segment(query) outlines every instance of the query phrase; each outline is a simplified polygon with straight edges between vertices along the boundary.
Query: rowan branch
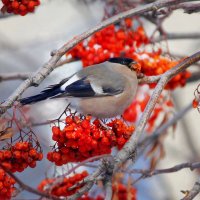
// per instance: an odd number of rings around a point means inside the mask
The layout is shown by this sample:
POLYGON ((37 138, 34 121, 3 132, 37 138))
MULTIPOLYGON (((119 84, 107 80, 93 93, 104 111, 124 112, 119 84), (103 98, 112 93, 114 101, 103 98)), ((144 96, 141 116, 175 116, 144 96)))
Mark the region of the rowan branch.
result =
POLYGON ((184 40, 188 39, 192 39, 192 40, 196 39, 200 39, 200 33, 165 33, 165 34, 160 36, 157 38, 153 39, 153 42, 159 42, 165 40, 180 40, 184 39, 184 40))
POLYGON ((140 119, 135 131, 132 135, 129 140, 119 152, 115 158, 115 168, 116 168, 122 163, 129 159, 131 155, 135 152, 138 144, 138 141, 140 137, 143 132, 145 127, 152 112, 156 104, 161 93, 165 87, 168 82, 177 74, 184 70, 188 67, 194 63, 199 61, 200 59, 200 51, 199 51, 181 62, 173 68, 162 74, 160 79, 157 85, 154 90, 152 95, 140 119))
POLYGON ((181 4, 173 7, 176 9, 180 9, 179 8, 184 10, 184 12, 190 14, 198 12, 200 12, 200 3, 183 3, 181 4))
MULTIPOLYGON (((140 142, 139 142, 138 146, 146 148, 146 147, 154 141, 157 140, 157 139, 161 134, 165 134, 165 131, 170 127, 177 123, 177 121, 181 119, 187 112, 192 109, 192 103, 189 103, 188 105, 179 112, 178 113, 174 113, 176 114, 164 124, 160 127, 159 127, 151 134, 152 135, 145 138, 140 142)), ((139 151, 141 151, 145 150, 143 149, 141 150, 139 151)))
POLYGON ((21 72, 18 72, 14 73, 16 72, 12 73, 1 73, 0 76, 0 82, 4 81, 17 80, 25 80, 32 74, 28 72, 27 73, 25 72, 19 73, 21 72))
POLYGON ((11 107, 12 107, 15 101, 22 95, 25 90, 31 86, 37 86, 55 69, 56 65, 56 64, 64 54, 70 50, 80 42, 87 38, 98 31, 125 18, 136 15, 140 15, 146 12, 153 11, 155 11, 161 8, 166 7, 170 7, 170 6, 185 2, 188 2, 188 0, 160 0, 162 1, 157 1, 149 4, 143 5, 133 9, 123 12, 108 19, 100 23, 96 26, 83 33, 76 37, 75 37, 68 42, 59 49, 55 51, 53 51, 51 59, 26 80, 15 90, 1 106, 0 114, 2 115, 4 113, 11 107))
POLYGON ((164 169, 147 170, 139 169, 133 169, 129 171, 123 172, 127 173, 142 174, 143 176, 143 178, 147 178, 157 175, 168 173, 173 173, 179 171, 183 169, 189 168, 192 171, 196 169, 199 169, 200 167, 200 162, 191 162, 193 163, 186 162, 188 163, 184 163, 177 165, 176 165, 172 167, 164 169))
MULTIPOLYGON (((80 167, 85 165, 85 164, 89 162, 96 161, 103 158, 111 157, 111 155, 109 154, 104 154, 102 155, 94 156, 83 161, 79 163, 75 166, 70 169, 65 173, 61 175, 56 177, 54 182, 46 186, 47 190, 50 191, 54 188, 54 186, 58 185, 63 182, 63 179, 70 174, 80 167)), ((90 181, 86 181, 87 179, 88 178, 84 179, 78 183, 73 186, 72 187, 71 189, 75 188, 80 185, 85 183, 92 182, 89 180, 90 181)))
POLYGON ((190 191, 187 191, 187 193, 185 197, 180 200, 191 200, 195 198, 200 192, 200 177, 195 183, 193 187, 190 191))
POLYGON ((82 195, 90 190, 95 182, 96 182, 97 177, 101 175, 102 173, 106 171, 105 166, 103 161, 102 163, 94 173, 84 179, 84 182, 87 182, 80 190, 76 191, 77 192, 66 199, 69 200, 74 200, 82 196, 82 195))
MULTIPOLYGON (((0 82, 3 81, 18 80, 25 80, 32 76, 34 74, 30 72, 14 72, 12 73, 0 73, 0 82)), ((76 61, 75 59, 71 58, 69 59, 64 59, 58 62, 57 63, 55 66, 57 68, 63 66, 65 64, 76 61)))
POLYGON ((106 195, 105 196, 105 200, 111 200, 112 198, 113 192, 112 187, 112 183, 111 179, 109 180, 107 180, 105 184, 103 185, 105 185, 105 189, 106 195))

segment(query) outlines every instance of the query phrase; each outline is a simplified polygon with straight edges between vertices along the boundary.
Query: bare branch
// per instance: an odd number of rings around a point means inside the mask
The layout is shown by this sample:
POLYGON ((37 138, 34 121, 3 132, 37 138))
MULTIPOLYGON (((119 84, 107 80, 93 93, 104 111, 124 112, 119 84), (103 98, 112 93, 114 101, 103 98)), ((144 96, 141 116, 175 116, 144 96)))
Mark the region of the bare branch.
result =
POLYGON ((159 81, 162 75, 156 75, 154 76, 143 76, 143 77, 138 79, 140 84, 144 84, 145 82, 145 84, 154 83, 159 81))
MULTIPOLYGON (((0 82, 2 81, 17 80, 25 80, 27 79, 32 75, 34 74, 30 72, 14 72, 12 73, 1 73, 0 76, 0 82)), ((56 63, 55 68, 63 66, 65 64, 76 61, 75 59, 71 58, 69 59, 65 59, 60 61, 56 63)))
POLYGON ((170 168, 162 169, 149 170, 137 169, 133 169, 129 171, 126 171, 126 173, 142 174, 143 176, 143 178, 148 178, 152 176, 168 173, 173 173, 179 171, 183 169, 189 168, 190 170, 199 169, 200 167, 200 162, 196 162, 190 163, 186 162, 188 163, 184 163, 177 165, 176 165, 170 168))
MULTIPOLYGON (((188 103, 190 104, 188 105, 179 112, 175 114, 173 118, 170 119, 164 124, 160 127, 155 130, 151 135, 152 136, 149 136, 143 139, 143 140, 137 145, 141 147, 145 147, 145 148, 154 141, 162 134, 165 134, 165 132, 168 128, 172 126, 185 115, 192 107, 192 103, 188 103)), ((144 150, 139 150, 142 151, 144 150)))
POLYGON ((188 67, 194 63, 199 61, 200 59, 200 51, 187 58, 173 68, 162 74, 160 79, 156 87, 155 88, 153 93, 142 115, 140 119, 137 127, 134 133, 129 140, 124 146, 118 153, 115 159, 115 168, 116 168, 122 163, 128 159, 129 159, 130 155, 131 155, 135 152, 137 145, 140 136, 143 132, 147 122, 153 110, 160 95, 162 91, 166 85, 170 80, 173 77, 177 74, 184 70, 188 67))
MULTIPOLYGON (((83 165, 89 162, 98 160, 104 158, 111 157, 111 155, 109 154, 104 154, 102 155, 94 156, 83 161, 78 164, 70 169, 65 173, 61 175, 56 177, 54 182, 48 185, 50 186, 47 186, 49 192, 50 191, 51 191, 55 185, 57 185, 61 183, 62 183, 62 182, 64 178, 65 177, 72 173, 73 172, 81 166, 85 166, 83 165)), ((90 181, 86 181, 87 178, 79 182, 82 184, 88 182, 92 182, 89 180, 90 181)), ((74 184, 73 188, 77 187, 78 184, 79 186, 79 183, 75 185, 74 184)))
POLYGON ((100 165, 96 171, 92 174, 84 179, 84 182, 87 182, 84 186, 73 195, 67 198, 67 200, 74 200, 82 196, 82 195, 90 190, 95 182, 96 182, 96 178, 102 173, 107 170, 105 170, 105 167, 102 163, 102 165, 100 165))
POLYGON ((165 34, 157 38, 153 39, 152 43, 153 42, 159 42, 165 40, 178 40, 185 39, 183 40, 188 39, 200 39, 200 33, 165 33, 165 34))
POLYGON ((15 73, 1 73, 0 76, 0 83, 1 81, 16 80, 21 80, 19 79, 24 80, 25 80, 32 74, 28 72, 26 73, 21 73, 17 72, 15 73))
POLYGON ((96 26, 76 37, 75 37, 64 45, 59 49, 56 51, 54 51, 52 56, 50 60, 40 68, 38 69, 36 73, 22 83, 10 96, 7 100, 7 101, 2 104, 0 112, 1 114, 5 113, 8 108, 12 107, 15 101, 22 95, 25 90, 31 86, 37 86, 55 69, 56 65, 56 64, 65 53, 70 50, 80 42, 85 39, 89 37, 91 35, 104 28, 125 18, 136 15, 140 15, 146 12, 153 11, 155 11, 163 7, 168 7, 181 3, 189 1, 187 0, 160 0, 162 1, 158 1, 132 9, 129 10, 114 16, 100 23, 96 26))
POLYGON ((181 199, 183 200, 191 200, 195 198, 200 192, 200 179, 199 177, 198 181, 196 181, 193 187, 184 198, 181 199))
POLYGON ((107 181, 106 181, 105 185, 105 189, 106 193, 105 200, 111 200, 112 199, 112 195, 113 191, 112 188, 112 184, 111 179, 107 181))
POLYGON ((181 4, 177 6, 173 7, 176 9, 180 8, 184 10, 184 12, 189 14, 199 12, 200 10, 200 3, 185 3, 181 4))

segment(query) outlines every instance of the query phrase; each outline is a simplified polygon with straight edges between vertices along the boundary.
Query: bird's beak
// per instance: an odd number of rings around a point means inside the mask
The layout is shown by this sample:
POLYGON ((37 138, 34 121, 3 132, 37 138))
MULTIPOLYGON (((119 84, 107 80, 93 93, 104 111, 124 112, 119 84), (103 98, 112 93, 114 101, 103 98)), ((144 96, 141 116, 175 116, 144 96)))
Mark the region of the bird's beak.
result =
POLYGON ((130 63, 130 69, 136 71, 136 73, 140 73, 141 69, 141 66, 138 62, 134 61, 130 63))

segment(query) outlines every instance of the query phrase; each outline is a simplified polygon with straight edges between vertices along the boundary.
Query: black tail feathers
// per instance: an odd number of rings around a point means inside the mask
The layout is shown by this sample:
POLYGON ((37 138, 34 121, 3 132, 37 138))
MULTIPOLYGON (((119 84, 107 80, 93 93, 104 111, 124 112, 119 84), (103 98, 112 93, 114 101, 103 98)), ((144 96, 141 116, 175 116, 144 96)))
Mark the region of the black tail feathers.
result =
POLYGON ((34 103, 50 98, 54 97, 59 94, 63 92, 60 89, 60 85, 54 85, 52 86, 51 86, 47 89, 41 92, 40 94, 32 96, 25 98, 19 100, 22 105, 25 105, 34 103))

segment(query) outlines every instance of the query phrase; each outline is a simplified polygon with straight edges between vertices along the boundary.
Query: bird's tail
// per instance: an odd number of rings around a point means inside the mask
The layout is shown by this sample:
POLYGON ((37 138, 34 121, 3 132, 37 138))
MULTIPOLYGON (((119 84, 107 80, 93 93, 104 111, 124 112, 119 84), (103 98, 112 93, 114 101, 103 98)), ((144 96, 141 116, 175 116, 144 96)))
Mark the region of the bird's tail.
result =
POLYGON ((50 98, 55 97, 57 95, 62 93, 61 89, 59 89, 61 88, 57 86, 59 85, 54 85, 52 86, 51 86, 47 89, 41 92, 40 94, 32 96, 25 98, 23 98, 19 100, 22 105, 25 105, 34 103, 50 98))

